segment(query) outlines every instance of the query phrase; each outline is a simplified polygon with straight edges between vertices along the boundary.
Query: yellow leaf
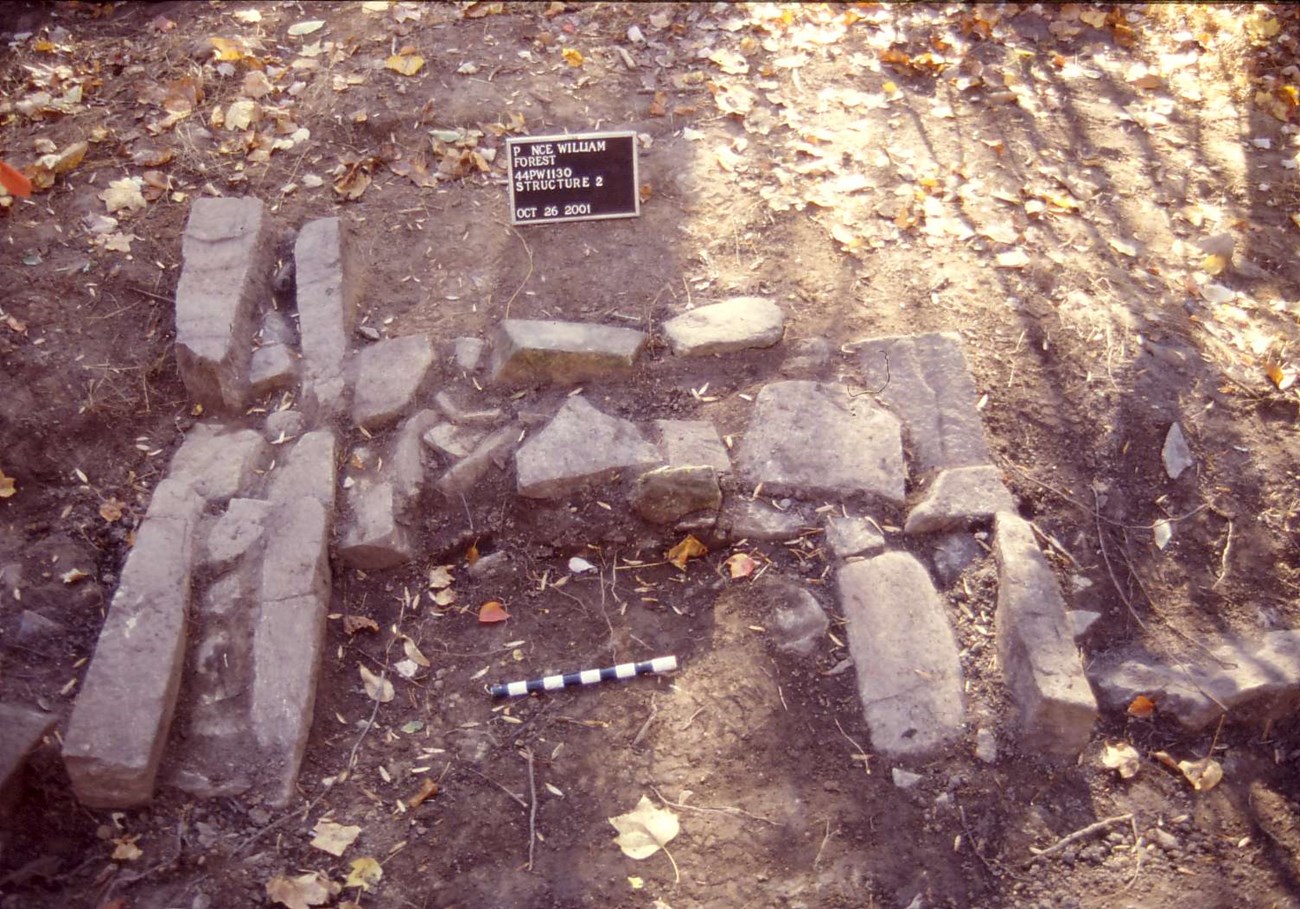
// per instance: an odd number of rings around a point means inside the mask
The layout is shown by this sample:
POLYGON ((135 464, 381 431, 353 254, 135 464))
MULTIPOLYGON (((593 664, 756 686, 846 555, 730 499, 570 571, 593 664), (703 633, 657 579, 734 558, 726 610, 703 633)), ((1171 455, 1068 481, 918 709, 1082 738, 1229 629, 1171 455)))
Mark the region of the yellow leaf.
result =
POLYGON ((1278 362, 1268 362, 1265 366, 1266 375, 1280 391, 1286 391, 1295 383, 1297 376, 1296 369, 1284 369, 1278 362))
POLYGON ((6 476, 2 470, 0 470, 0 499, 10 498, 16 494, 16 483, 15 478, 6 476))
POLYGON ((417 54, 400 54, 388 57, 385 63, 386 68, 406 76, 412 76, 419 72, 425 62, 424 58, 417 54))
POLYGON ((1222 780, 1224 775, 1221 765, 1211 758, 1207 757, 1196 761, 1179 761, 1177 766, 1196 791, 1208 791, 1212 789, 1222 780))
POLYGON ((706 547, 692 535, 687 535, 683 540, 669 550, 666 557, 669 562, 680 569, 685 570, 688 559, 705 555, 708 551, 706 547))
POLYGON ((360 833, 362 828, 355 825, 342 825, 330 820, 323 819, 317 822, 313 830, 314 837, 310 845, 337 857, 341 857, 343 853, 356 839, 360 833))
POLYGON ((582 67, 584 61, 583 55, 578 50, 571 48, 565 48, 562 52, 562 56, 569 66, 576 68, 582 67))
POLYGON ((677 836, 680 831, 680 825, 677 817, 671 810, 656 807, 644 794, 633 811, 608 819, 619 833, 615 841, 623 853, 629 857, 638 860, 648 858, 677 836))
POLYGON ((215 51, 215 59, 219 62, 237 62, 247 56, 240 41, 218 37, 212 37, 208 38, 215 51))
POLYGON ((116 846, 111 857, 113 861, 133 861, 143 856, 143 851, 135 845, 138 836, 130 836, 112 840, 116 846))
POLYGON ((1203 270, 1212 275, 1216 276, 1225 271, 1228 265, 1228 260, 1224 255, 1212 254, 1206 256, 1201 263, 1203 270))
POLYGON ((377 860, 367 857, 363 857, 352 860, 348 876, 344 883, 344 887, 358 887, 367 892, 382 879, 383 873, 382 867, 377 860))

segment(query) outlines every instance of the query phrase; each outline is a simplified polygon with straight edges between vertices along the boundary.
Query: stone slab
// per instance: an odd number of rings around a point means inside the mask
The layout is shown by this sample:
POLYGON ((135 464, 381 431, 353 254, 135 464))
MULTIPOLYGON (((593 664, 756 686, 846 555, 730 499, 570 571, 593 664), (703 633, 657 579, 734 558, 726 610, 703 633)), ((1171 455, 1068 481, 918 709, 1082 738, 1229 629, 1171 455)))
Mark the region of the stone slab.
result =
POLYGON ((327 416, 340 413, 344 405, 346 386, 345 368, 352 334, 355 328, 360 285, 358 270, 352 259, 349 237, 338 218, 323 218, 303 225, 295 244, 296 294, 304 374, 304 392, 314 416, 327 416))
POLYGON ((764 622, 778 651, 806 656, 814 652, 829 628, 829 619, 823 607, 805 587, 789 579, 767 575, 752 585, 752 595, 764 612, 764 622))
POLYGON ((921 757, 933 754, 961 737, 964 722, 963 683, 956 638, 944 606, 923 566, 911 554, 889 552, 840 567, 837 575, 840 604, 847 622, 848 644, 858 677, 858 687, 875 750, 892 757, 921 757))
POLYGON ((943 469, 937 474, 923 498, 909 513, 904 526, 905 533, 918 535, 947 531, 975 522, 988 522, 998 511, 1013 511, 1016 503, 1002 481, 1000 469, 991 465, 943 469))
POLYGON ((948 332, 879 338, 858 343, 858 360, 865 388, 881 390, 874 395, 903 421, 914 467, 919 474, 945 468, 985 464, 991 461, 980 415, 976 409, 977 393, 957 332, 948 332))
POLYGON ((245 498, 232 498, 225 512, 211 525, 202 552, 204 566, 217 572, 228 570, 251 549, 262 540, 266 520, 275 507, 270 502, 245 498))
POLYGON ((401 501, 391 482, 363 480, 352 487, 347 494, 350 510, 338 549, 338 555, 342 562, 350 567, 368 570, 391 568, 409 561, 413 555, 413 547, 409 533, 401 521, 401 501))
POLYGON ((313 716, 316 689, 330 601, 331 577, 329 559, 330 515, 319 502, 308 496, 281 505, 273 517, 261 571, 260 603, 253 633, 253 685, 249 722, 257 744, 270 755, 270 802, 284 806, 292 797, 313 716))
POLYGON ((258 312, 263 301, 269 299, 273 248, 270 238, 270 224, 261 201, 250 198, 199 198, 193 203, 182 240, 182 269, 176 291, 176 355, 181 376, 191 397, 212 412, 237 412, 242 408, 248 388, 248 369, 258 312))
POLYGON ((936 576, 943 587, 950 587, 974 561, 986 552, 970 533, 954 533, 944 535, 932 543, 931 556, 936 576))
POLYGON ((722 504, 722 492, 714 469, 706 466, 668 466, 655 469, 641 475, 635 483, 631 497, 631 505, 638 515, 651 523, 668 524, 694 513, 706 511, 716 513, 722 504))
POLYGON ((327 428, 303 434, 291 447, 285 446, 277 448, 277 465, 268 473, 266 498, 277 503, 289 502, 303 496, 311 496, 332 514, 335 507, 337 483, 335 475, 337 460, 337 442, 334 432, 327 428))
POLYGON ((784 541, 798 537, 807 525, 802 513, 796 509, 782 511, 773 507, 764 501, 731 496, 726 498, 717 523, 724 535, 731 540, 784 541))
POLYGON ((17 782, 28 755, 54 726, 58 719, 57 715, 46 713, 9 703, 0 703, 0 727, 5 731, 0 737, 0 795, 4 795, 17 782))
POLYGON ((470 492, 488 473, 492 468, 505 469, 521 435, 521 428, 516 425, 508 425, 494 431, 481 441, 472 452, 449 469, 440 477, 435 486, 449 501, 460 504, 460 497, 470 492))
POLYGON ((466 373, 473 373, 477 372, 481 363, 486 344, 483 340, 471 337, 460 337, 453 340, 453 359, 457 368, 466 373))
POLYGON ((224 427, 197 423, 190 430, 173 457, 168 476, 184 482, 209 502, 224 502, 241 493, 249 492, 258 481, 258 471, 263 470, 269 461, 270 448, 262 435, 254 430, 227 431, 224 427))
POLYGON ((1021 740, 1027 745, 1053 755, 1077 755, 1089 741, 1098 708, 1078 653, 1057 578, 1039 548, 1029 523, 1011 512, 999 512, 995 519, 995 554, 999 569, 995 627, 999 658, 1006 684, 1019 708, 1021 740))
POLYGON ((259 348, 253 352, 250 364, 249 376, 250 392, 255 398, 276 391, 290 389, 297 383, 298 357, 290 348, 282 344, 270 344, 259 348))
POLYGON ((295 439, 301 435, 306 427, 305 416, 298 410, 281 410, 269 413, 266 417, 264 424, 264 437, 272 444, 280 444, 295 439))
POLYGON ((1142 695, 1156 702, 1158 712, 1174 718, 1188 729, 1201 729, 1216 721, 1224 711, 1196 687, 1195 681, 1186 669, 1172 667, 1146 655, 1134 655, 1123 659, 1103 659, 1090 667, 1089 675, 1101 704, 1111 711, 1124 711, 1136 696, 1142 695))
POLYGON ((727 353, 748 349, 772 347, 780 341, 784 332, 785 316, 780 307, 769 299, 758 297, 738 297, 699 307, 663 323, 662 330, 674 354, 683 357, 696 357, 727 353))
POLYGON ((642 469, 659 464, 659 454, 631 421, 608 415, 598 410, 582 396, 568 397, 548 425, 522 445, 516 454, 518 490, 523 497, 552 499, 561 497, 585 485, 609 480, 621 471, 642 469))
POLYGON ((128 808, 148 803, 173 715, 181 677, 187 628, 194 530, 203 508, 203 499, 180 480, 168 479, 158 485, 121 574, 121 579, 70 717, 62 755, 78 801, 92 808, 128 808))
POLYGON ((428 472, 425 466, 423 437, 432 427, 440 422, 439 412, 426 408, 414 414, 403 423, 395 435, 389 455, 384 464, 385 476, 392 481, 402 512, 412 508, 424 491, 428 477, 428 472))
POLYGON ((827 519, 825 527, 827 545, 834 556, 840 559, 866 554, 872 554, 884 549, 886 541, 884 536, 876 523, 866 518, 834 516, 827 519))
POLYGON ((492 337, 491 381, 506 385, 569 383, 630 372, 648 337, 637 330, 590 323, 508 319, 499 324, 492 337))
POLYGON ((444 389, 434 396, 435 403, 452 422, 462 426, 489 427, 497 425, 506 417, 500 408, 474 408, 458 401, 456 396, 444 389))
POLYGON ((423 385, 434 359, 433 345, 425 335, 412 335, 378 342, 363 349, 356 356, 356 380, 353 399, 353 419, 355 424, 369 430, 382 429, 393 424, 411 407, 423 385))
POLYGON ((706 420, 673 420, 661 419, 653 422, 659 437, 659 446, 665 464, 669 466, 707 466, 720 473, 731 471, 730 457, 713 424, 706 420))
POLYGON ((458 425, 448 422, 441 422, 426 431, 422 437, 423 443, 432 450, 453 461, 462 459, 470 454, 486 435, 483 430, 458 425))
POLYGON ((738 456, 739 471, 750 481, 762 484, 767 494, 839 495, 859 493, 875 496, 891 504, 902 504, 905 492, 906 469, 903 458, 900 422, 895 416, 872 405, 866 397, 851 398, 843 386, 794 380, 769 384, 759 391, 738 456))

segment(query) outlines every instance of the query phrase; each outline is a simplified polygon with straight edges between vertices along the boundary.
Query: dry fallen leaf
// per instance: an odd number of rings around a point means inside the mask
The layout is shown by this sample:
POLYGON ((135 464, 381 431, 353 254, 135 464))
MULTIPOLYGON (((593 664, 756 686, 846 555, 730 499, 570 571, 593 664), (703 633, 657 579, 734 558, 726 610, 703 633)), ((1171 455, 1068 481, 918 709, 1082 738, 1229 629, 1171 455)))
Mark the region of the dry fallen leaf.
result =
POLYGON ((376 622, 371 617, 349 614, 343 616, 343 628, 346 634, 351 636, 363 630, 374 632, 378 632, 379 628, 376 622))
POLYGON ((10 498, 16 494, 16 482, 15 478, 7 476, 0 469, 0 499, 10 498))
POLYGON ((418 73, 425 63, 424 58, 417 54, 399 54, 390 56, 385 60, 385 67, 402 75, 413 76, 418 73))
POLYGON ((334 190, 346 200, 355 200, 359 199, 371 183, 371 177, 359 166, 354 166, 349 168, 341 178, 334 183, 334 190))
POLYGON ((996 258, 996 267, 1001 268, 1022 268, 1029 264, 1030 259, 1022 250, 1016 249, 998 254, 996 258))
POLYGON ((74 568, 61 574, 60 579, 66 585, 73 585, 85 579, 90 576, 87 572, 78 568, 74 568))
POLYGON ((296 23, 288 28, 287 33, 291 36, 297 37, 311 34, 321 29, 326 23, 322 20, 308 20, 296 23))
POLYGON ((441 590, 436 591, 433 597, 433 602, 436 607, 446 607, 455 603, 456 599, 456 594, 454 590, 450 588, 446 588, 441 590))
POLYGON ((435 567, 430 569, 428 575, 428 587, 432 590, 439 590, 448 587, 454 582, 451 573, 451 566, 444 565, 435 567))
POLYGON ((580 51, 573 48, 565 48, 562 52, 563 59, 567 62, 570 67, 577 68, 581 67, 584 62, 584 58, 580 51))
POLYGON ((1295 384, 1298 372, 1294 369, 1284 369, 1281 364, 1274 362, 1269 362, 1264 365, 1268 377, 1279 391, 1285 391, 1295 384))
POLYGON ((736 553, 727 559, 725 563, 732 579, 738 579, 750 576, 757 566, 757 563, 748 554, 742 553, 736 553))
POLYGON ((392 701, 395 695, 394 687, 388 679, 374 674, 364 664, 359 664, 359 669, 367 695, 372 699, 382 703, 387 703, 392 701))
POLYGON ((143 183, 142 179, 129 177, 110 182, 107 188, 97 196, 106 203, 107 211, 111 213, 124 209, 132 211, 143 209, 147 204, 141 191, 143 183))
POLYGON ((1178 768, 1196 791, 1208 791, 1212 789, 1222 780, 1224 775, 1221 765, 1209 756, 1195 761, 1178 761, 1178 768))
POLYGON ((369 891, 373 885, 378 883, 382 879, 383 873, 382 867, 377 860, 367 857, 353 859, 350 865, 350 871, 344 883, 344 887, 358 887, 365 891, 369 891))
POLYGON ((110 523, 116 522, 122 518, 123 514, 123 504, 114 497, 102 503, 99 509, 99 513, 102 519, 110 523))
POLYGON ((685 570, 689 559, 707 554, 708 548, 692 535, 688 535, 684 539, 669 550, 666 555, 666 559, 672 564, 680 569, 685 570))
POLYGON ((313 872, 290 878, 283 875, 277 875, 269 880, 266 885, 267 896, 274 902, 291 909, 308 909, 328 903, 341 889, 338 885, 329 880, 323 872, 313 872))
POLYGON ((470 545, 466 553, 466 561, 467 565, 472 567, 480 558, 480 554, 476 542, 470 545))
POLYGON ((1138 718, 1148 718, 1152 716, 1156 709, 1156 703, 1150 698, 1144 695, 1137 695, 1128 706, 1127 711, 1128 715, 1138 718))
POLYGON ((1123 742, 1115 744, 1107 742, 1104 746, 1101 758, 1102 766, 1108 769, 1117 770, 1121 778, 1129 779, 1135 776, 1140 768, 1140 755, 1132 745, 1123 742))
POLYGON ((438 791, 438 785, 431 779, 426 777, 422 782, 418 791, 406 800, 405 804, 408 809, 417 807, 428 799, 437 795, 438 791))
POLYGON ((135 844, 139 837, 140 836, 126 836, 112 840, 116 845, 111 857, 112 861, 133 861, 143 856, 143 851, 135 844))
POLYGON ((478 615, 478 621, 484 624, 497 623, 506 621, 509 617, 502 603, 498 601, 492 600, 484 603, 480 608, 478 615))
POLYGON ((403 641, 404 652, 407 658, 422 667, 429 668, 431 665, 430 661, 423 655, 411 638, 407 637, 403 641))
POLYGON ((357 839, 362 828, 355 825, 342 825, 330 820, 323 819, 317 822, 313 830, 314 837, 309 845, 340 858, 348 847, 357 839))
MULTIPOLYGON (((639 860, 647 858, 666 846, 681 831, 677 816, 671 810, 656 807, 644 794, 635 809, 625 814, 607 819, 619 834, 614 840, 623 853, 631 858, 639 860)), ((675 871, 677 866, 665 849, 675 871)))

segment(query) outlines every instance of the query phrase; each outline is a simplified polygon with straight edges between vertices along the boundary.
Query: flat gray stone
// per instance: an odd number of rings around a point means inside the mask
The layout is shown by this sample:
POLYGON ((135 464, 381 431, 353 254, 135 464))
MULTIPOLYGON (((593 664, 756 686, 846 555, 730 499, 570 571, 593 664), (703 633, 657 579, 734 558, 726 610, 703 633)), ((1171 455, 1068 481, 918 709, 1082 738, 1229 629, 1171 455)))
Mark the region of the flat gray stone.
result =
POLYGON ((1162 459, 1166 472, 1170 479, 1176 480, 1184 471, 1195 463, 1185 436, 1179 423, 1175 422, 1169 428, 1162 450, 1162 459))
POLYGON ((453 357, 456 367, 466 373, 473 373, 477 372, 481 363, 486 345, 482 339, 468 337, 460 337, 453 340, 453 357))
POLYGON ((876 523, 866 518, 834 516, 826 520, 826 541, 831 552, 836 558, 843 559, 853 556, 874 553, 884 549, 886 542, 883 534, 876 523))
POLYGON ((224 502, 241 493, 250 491, 258 480, 257 472, 265 468, 269 460, 270 449, 265 439, 255 430, 226 431, 221 427, 197 423, 188 433, 172 460, 168 476, 186 483, 208 502, 224 502))
POLYGON ((508 464, 510 456, 518 442, 521 430, 517 425, 507 425, 491 433, 468 455, 445 472, 434 485, 450 501, 460 504, 460 497, 470 492, 488 473, 494 467, 503 471, 508 464))
POLYGON ((738 458, 739 471, 750 481, 762 483, 767 494, 839 495, 861 493, 876 496, 892 504, 901 504, 904 498, 906 470, 903 460, 900 423, 896 417, 870 404, 866 397, 850 398, 843 386, 794 380, 769 384, 759 391, 738 458))
POLYGON ((1072 610, 1067 612, 1067 617, 1074 640, 1079 641, 1086 637, 1090 631, 1102 617, 1100 612, 1081 610, 1072 610))
POLYGON ((41 712, 9 703, 0 703, 0 726, 5 732, 0 738, 0 794, 5 794, 18 782, 19 774, 26 762, 28 755, 54 726, 59 718, 56 714, 41 712))
POLYGON ((1014 511, 1015 503, 1002 481, 1000 469, 990 465, 944 469, 937 474, 923 498, 908 515, 904 528, 905 533, 918 535, 950 530, 978 521, 988 522, 997 511, 1014 511))
POLYGON ((271 519, 261 577, 260 603, 253 631, 253 679, 249 723, 257 744, 272 756, 266 767, 269 802, 280 807, 295 795, 295 786, 314 712, 314 702, 330 600, 331 578, 329 559, 330 515, 320 503, 309 496, 280 505, 271 519))
POLYGON ((189 395, 210 411, 231 413, 241 411, 248 388, 248 369, 257 312, 263 301, 269 299, 273 245, 262 201, 250 198, 201 198, 194 201, 182 240, 182 269, 175 296, 177 363, 189 395))
POLYGON ((977 395, 957 333, 947 332, 873 339, 859 344, 859 361, 864 387, 881 390, 874 395, 902 420, 916 471, 922 473, 945 468, 987 464, 990 458, 981 418, 975 407, 977 395))
POLYGON ((662 329, 675 355, 686 357, 706 356, 756 348, 766 348, 777 344, 783 336, 785 318, 782 309, 770 300, 759 297, 737 297, 729 300, 700 307, 663 323, 662 329))
POLYGON ((194 531, 205 502, 183 481, 168 479, 159 484, 122 570, 120 581, 71 716, 64 741, 63 758, 77 798, 86 807, 127 808, 145 804, 151 799, 157 771, 172 719, 182 673, 187 630, 194 531))
POLYGON ((441 422, 426 431, 422 437, 423 443, 431 449, 452 460, 459 460, 469 455, 485 436, 486 432, 482 430, 458 425, 448 422, 441 422))
POLYGON ((1202 729, 1217 721, 1225 711, 1197 687, 1197 681, 1187 669, 1168 666, 1149 656, 1136 655, 1129 658, 1100 660, 1089 668, 1089 678, 1095 686, 1098 699, 1107 710, 1124 712, 1137 696, 1142 695, 1154 701, 1160 714, 1173 717, 1186 728, 1193 730, 1202 729))
POLYGON ((949 587, 959 578, 969 565, 982 556, 985 551, 970 533, 953 533, 942 536, 934 542, 931 554, 936 576, 944 588, 949 587))
POLYGON ((414 414, 404 422, 395 435, 389 455, 384 464, 385 475, 392 481, 403 512, 409 510, 423 494, 429 475, 424 463, 424 444, 421 438, 441 420, 438 412, 431 409, 425 409, 414 414))
POLYGON ((832 361, 833 347, 825 338, 805 338, 789 343, 787 356, 781 367, 782 376, 801 377, 820 374, 826 371, 832 361))
POLYGON ((391 482, 361 481, 351 488, 347 495, 351 508, 338 549, 339 558, 350 567, 366 570, 386 569, 408 562, 413 556, 412 542, 406 528, 400 522, 400 501, 391 482))
POLYGON ((1020 731, 1025 744, 1054 755, 1077 755, 1089 741, 1098 706, 1080 660, 1056 576, 1038 546, 1029 523, 1010 512, 999 512, 995 520, 995 550, 999 571, 995 626, 1000 663, 1006 684, 1019 708, 1020 731))
POLYGON ((943 603, 931 584, 928 574, 913 556, 900 552, 889 552, 842 566, 837 573, 840 604, 847 621, 848 644, 858 677, 858 687, 875 750, 892 757, 927 756, 961 737, 964 720, 963 683, 956 640, 943 603))
POLYGON ((491 381, 500 384, 560 384, 616 375, 630 371, 647 340, 645 333, 630 329, 587 323, 507 319, 499 325, 492 338, 491 381))
POLYGON ((266 416, 264 427, 264 437, 272 444, 282 443, 296 438, 302 434, 306 426, 305 416, 298 410, 282 410, 270 413, 266 416))
POLYGON ((997 738, 993 730, 988 728, 979 728, 976 734, 976 742, 974 752, 977 759, 984 763, 992 764, 997 761, 998 753, 997 738))
POLYGON ((332 430, 322 429, 304 434, 291 446, 278 446, 276 466, 268 474, 266 498, 277 503, 288 502, 304 496, 311 496, 332 514, 335 506, 337 485, 335 477, 337 458, 336 438, 332 430))
POLYGON ((631 503, 637 514, 651 523, 668 524, 697 512, 707 511, 716 513, 722 504, 722 492, 714 469, 706 466, 667 467, 655 468, 639 477, 632 492, 631 503))
POLYGON ((203 562, 204 566, 218 572, 228 570, 262 539, 267 518, 274 509, 273 503, 247 498, 232 498, 224 513, 213 524, 207 536, 203 562))
POLYGON ((358 270, 354 263, 349 239, 338 218, 323 218, 303 225, 295 244, 296 294, 304 374, 304 393, 313 416, 327 416, 342 413, 346 389, 345 364, 356 322, 359 291, 358 270))
POLYGON ((290 389, 296 384, 298 369, 298 357, 288 346, 281 344, 269 344, 257 349, 252 354, 249 373, 250 392, 255 398, 276 391, 290 389))
POLYGON ((356 382, 353 399, 353 419, 355 424, 369 430, 384 428, 396 422, 405 411, 411 407, 426 378, 434 358, 433 346, 424 335, 413 335, 379 342, 363 349, 356 356, 356 382))
POLYGON ((444 389, 435 395, 435 403, 452 422, 463 426, 492 427, 500 423, 506 416, 500 408, 484 408, 476 409, 458 402, 455 395, 444 389))
POLYGON ((278 344, 292 347, 298 344, 298 333, 293 321, 288 314, 270 308, 263 314, 261 326, 256 338, 264 345, 278 344))
POLYGON ((654 422, 659 438, 659 447, 665 464, 669 466, 708 466, 719 473, 731 471, 730 457, 713 424, 706 420, 673 420, 661 419, 654 422))
POLYGON ((824 608, 806 588, 791 580, 767 575, 752 584, 751 594, 766 614, 764 622, 778 651, 805 656, 812 654, 824 638, 829 627, 829 619, 824 608))
POLYGON ((622 471, 643 469, 658 464, 660 455, 632 422, 602 413, 581 396, 568 397, 548 425, 522 445, 515 455, 519 495, 531 498, 559 498, 585 485, 607 481, 622 471))
POLYGON ((763 501, 744 498, 729 497, 725 501, 718 519, 718 526, 730 540, 782 541, 796 538, 803 532, 807 525, 803 515, 797 508, 782 512, 763 501))

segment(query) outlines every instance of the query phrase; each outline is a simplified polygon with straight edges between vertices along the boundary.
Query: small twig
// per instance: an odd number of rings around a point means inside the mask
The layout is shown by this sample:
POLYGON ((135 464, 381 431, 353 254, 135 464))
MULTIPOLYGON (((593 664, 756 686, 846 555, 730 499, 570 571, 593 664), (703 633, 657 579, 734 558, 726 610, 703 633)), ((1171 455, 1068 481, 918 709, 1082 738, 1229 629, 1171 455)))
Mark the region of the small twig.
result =
POLYGON ((683 732, 690 727, 698 715, 705 710, 707 705, 700 707, 692 713, 684 725, 683 725, 678 729, 683 732))
POLYGON ((511 306, 514 301, 519 295, 532 277, 534 270, 534 260, 532 251, 523 236, 512 225, 506 225, 509 230, 519 239, 522 244, 528 257, 528 269, 524 278, 514 292, 507 301, 505 307, 505 318, 509 318, 511 306))
POLYGON ((632 742, 632 747, 639 745, 646 735, 651 724, 656 717, 658 712, 653 692, 650 699, 650 714, 644 722, 637 733, 632 742))
POLYGON ((1227 534, 1225 544, 1221 555, 1219 572, 1211 589, 1217 588, 1226 578, 1228 571, 1228 562, 1232 541, 1234 524, 1232 519, 1228 519, 1227 534))
POLYGON ((465 769, 502 790, 506 794, 523 808, 527 809, 529 805, 523 798, 511 791, 502 784, 485 775, 471 767, 466 766, 465 769))
POLYGON ((1031 864, 1035 861, 1058 852, 1075 842, 1084 839, 1113 825, 1131 821, 1133 817, 1133 813, 1127 813, 1122 815, 1106 818, 1086 826, 1067 835, 1048 848, 1034 854, 1027 860, 1026 864, 1031 864))
POLYGON ((1131 888, 1136 881, 1140 873, 1144 853, 1134 817, 1130 819, 1134 841, 1134 849, 1137 855, 1136 866, 1132 877, 1120 891, 1123 892, 1131 888))
POLYGON ((1131 600, 1121 586, 1114 572, 1106 547, 1104 533, 1101 526, 1100 504, 1094 489, 1094 506, 1093 511, 1100 550, 1106 569, 1114 587, 1130 614, 1141 628, 1145 631, 1146 625, 1135 609, 1131 600))
POLYGON ((967 821, 964 806, 959 806, 959 811, 961 823, 967 839, 970 843, 972 851, 987 871, 992 875, 996 875, 995 871, 980 850, 978 843, 967 821))
POLYGON ((527 871, 532 871, 534 864, 534 853, 536 838, 536 823, 537 799, 535 782, 534 759, 533 752, 528 748, 523 748, 520 753, 526 759, 528 772, 531 802, 529 812, 529 841, 527 871))
POLYGON ((661 801, 670 806, 680 810, 693 811, 698 813, 736 815, 742 815, 773 826, 779 826, 776 822, 769 819, 752 813, 738 807, 730 806, 719 808, 714 808, 690 805, 678 802, 674 802, 666 798, 654 785, 650 787, 661 801))
POLYGON ((871 755, 855 740, 844 731, 836 717, 835 723, 841 734, 857 751, 856 757, 861 759, 867 776, 871 774, 870 765, 871 755))
POLYGON ((828 817, 825 822, 825 833, 815 857, 812 866, 813 871, 817 871, 824 850, 832 834, 830 819, 828 817))

